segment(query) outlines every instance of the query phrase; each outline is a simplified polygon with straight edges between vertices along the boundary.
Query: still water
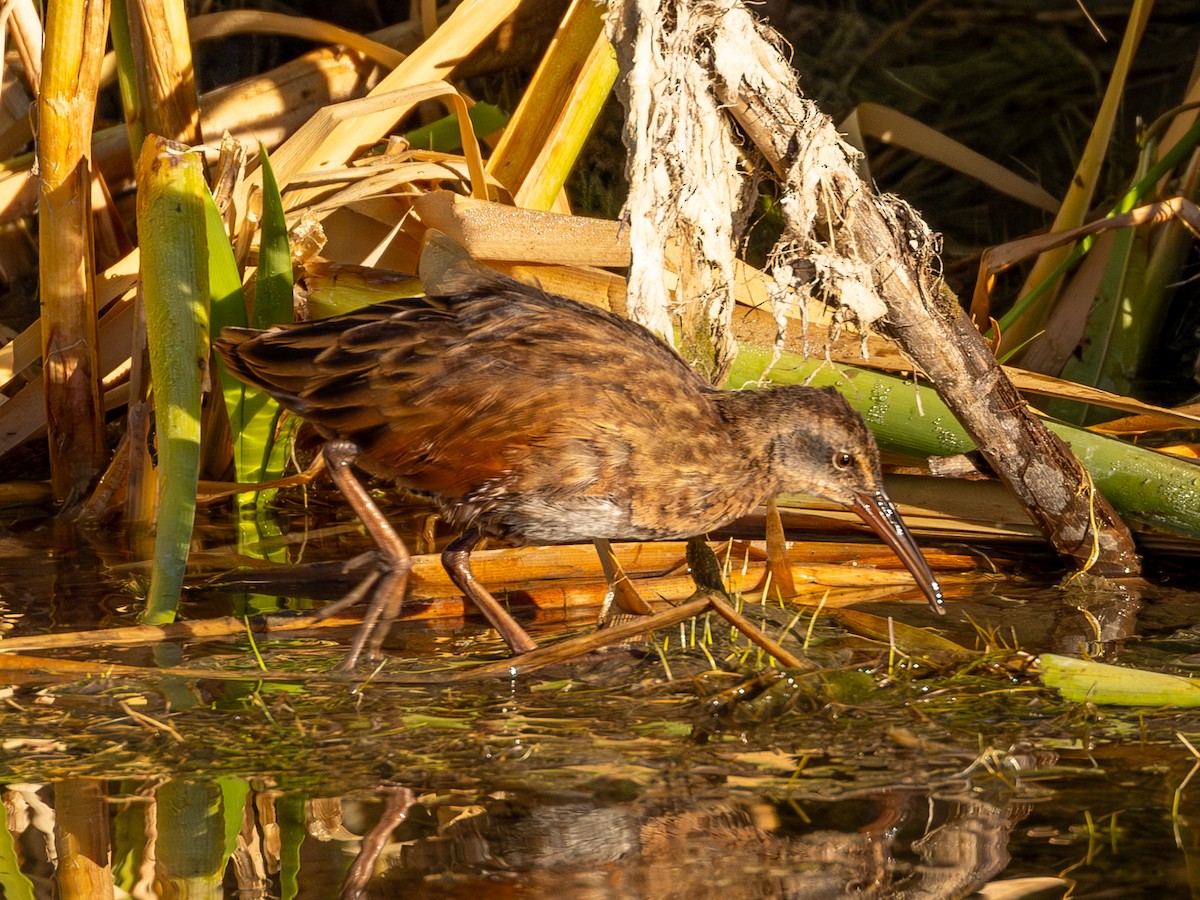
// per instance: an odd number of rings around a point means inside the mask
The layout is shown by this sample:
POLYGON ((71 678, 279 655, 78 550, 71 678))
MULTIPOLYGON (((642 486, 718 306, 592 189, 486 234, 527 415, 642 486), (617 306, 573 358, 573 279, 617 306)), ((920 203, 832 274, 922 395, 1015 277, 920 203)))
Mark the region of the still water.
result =
MULTIPOLYGON (((87 676, 6 668, 0 767, 8 827, 0 832, 0 885, 4 897, 538 897, 587 898, 966 897, 1118 897, 1199 895, 1200 776, 1190 781, 1200 717, 1179 711, 1106 709, 1063 701, 1023 670, 1031 654, 1082 650, 1121 663, 1185 672, 1198 653, 1200 602, 1181 564, 1155 583, 1065 590, 1027 565, 1037 552, 1024 548, 1024 565, 944 574, 951 612, 936 622, 915 590, 857 607, 885 620, 930 627, 973 653, 954 661, 856 632, 835 615, 767 608, 762 620, 797 643, 817 671, 782 673, 770 669, 718 620, 690 622, 644 643, 513 677, 430 685, 393 684, 388 673, 458 671, 464 660, 503 659, 504 647, 476 618, 404 620, 390 639, 388 665, 346 683, 322 677, 346 649, 346 630, 249 639, 244 631, 224 638, 40 651, 43 657, 105 662, 113 670, 87 676)), ((135 623, 139 566, 112 535, 73 532, 30 510, 12 514, 0 534, 0 611, 8 638, 135 623)), ((189 619, 255 614, 279 598, 217 590, 206 579, 240 562, 232 524, 215 515, 199 530, 197 569, 181 612, 189 619)), ((364 546, 356 527, 294 508, 279 535, 304 535, 306 560, 345 558, 364 546)), ((530 629, 540 641, 588 629, 595 612, 540 613, 530 629)))

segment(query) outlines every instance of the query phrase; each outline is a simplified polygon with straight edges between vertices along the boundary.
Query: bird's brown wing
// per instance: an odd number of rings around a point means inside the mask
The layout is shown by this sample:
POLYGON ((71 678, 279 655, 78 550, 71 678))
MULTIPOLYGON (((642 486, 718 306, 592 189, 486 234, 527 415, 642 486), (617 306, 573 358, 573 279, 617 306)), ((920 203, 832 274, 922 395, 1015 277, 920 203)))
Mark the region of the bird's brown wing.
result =
POLYGON ((676 423, 714 417, 699 379, 671 349, 640 327, 620 317, 500 277, 450 297, 396 300, 333 319, 258 333, 228 330, 218 348, 238 377, 263 388, 326 433, 350 438, 360 445, 363 468, 395 478, 411 487, 454 499, 493 484, 497 491, 585 492, 597 484, 620 484, 643 466, 637 459, 653 451, 644 442, 676 423))

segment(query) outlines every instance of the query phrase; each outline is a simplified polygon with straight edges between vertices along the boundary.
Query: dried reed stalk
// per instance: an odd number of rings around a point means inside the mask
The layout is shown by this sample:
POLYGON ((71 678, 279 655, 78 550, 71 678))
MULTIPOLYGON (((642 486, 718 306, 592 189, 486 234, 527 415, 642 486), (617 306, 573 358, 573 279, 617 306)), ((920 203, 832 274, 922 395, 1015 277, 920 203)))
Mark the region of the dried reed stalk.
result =
MULTIPOLYGON (((153 134, 187 145, 202 143, 199 106, 185 7, 182 0, 127 0, 130 43, 133 61, 133 73, 137 81, 140 121, 135 129, 131 123, 131 133, 153 134)), ((131 141, 135 157, 141 151, 140 141, 131 141)))
POLYGON ((54 495, 61 502, 72 505, 82 497, 105 463, 104 414, 101 402, 92 233, 90 151, 94 111, 108 18, 108 4, 66 0, 49 6, 42 82, 38 100, 38 180, 41 325, 49 451, 54 495))

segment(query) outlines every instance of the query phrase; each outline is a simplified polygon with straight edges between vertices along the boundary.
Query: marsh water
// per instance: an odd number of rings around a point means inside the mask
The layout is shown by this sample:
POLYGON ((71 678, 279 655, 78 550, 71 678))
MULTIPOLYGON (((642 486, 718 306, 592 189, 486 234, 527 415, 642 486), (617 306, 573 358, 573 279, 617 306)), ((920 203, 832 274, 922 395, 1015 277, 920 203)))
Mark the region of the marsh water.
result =
MULTIPOLYGON (((1084 652, 1144 668, 1184 672, 1198 660, 1200 601, 1187 561, 1166 556, 1147 583, 1066 588, 1036 545, 1021 545, 996 573, 981 551, 977 570, 945 577, 951 613, 937 621, 914 589, 856 606, 885 621, 932 629, 972 653, 962 658, 859 633, 836 616, 765 606, 761 616, 813 660, 812 671, 775 670, 718 620, 691 621, 637 644, 519 675, 412 685, 388 679, 398 673, 450 674, 506 652, 478 617, 404 619, 389 638, 387 662, 346 682, 324 677, 345 652, 347 629, 65 648, 24 651, 47 660, 103 663, 111 670, 74 675, 49 664, 19 671, 4 654, 5 707, 0 762, 8 828, 0 832, 0 886, 5 897, 577 897, 585 898, 964 897, 986 888, 990 897, 1185 897, 1200 892, 1200 780, 1191 781, 1200 716, 1179 710, 1115 709, 1065 701, 1039 683, 1030 659, 1045 650, 1084 652)), ((61 527, 43 509, 10 510, 0 532, 0 610, 8 639, 136 624, 141 567, 113 530, 61 527)), ((201 524, 182 618, 198 621, 309 606, 317 601, 216 589, 209 577, 240 565, 286 571, 302 543, 306 562, 344 558, 366 546, 357 526, 318 507, 292 509, 275 524, 282 551, 253 563, 240 551, 228 513, 208 513, 201 524)), ((567 608, 522 615, 540 641, 591 630, 596 611, 567 608)))

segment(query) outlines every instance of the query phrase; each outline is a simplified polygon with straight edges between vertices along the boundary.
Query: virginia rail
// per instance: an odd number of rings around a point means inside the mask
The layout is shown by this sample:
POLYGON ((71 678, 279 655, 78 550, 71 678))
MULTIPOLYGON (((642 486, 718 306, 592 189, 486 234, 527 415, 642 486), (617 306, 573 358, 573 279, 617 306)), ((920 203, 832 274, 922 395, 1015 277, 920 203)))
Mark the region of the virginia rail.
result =
MULTIPOLYGON (((409 565, 407 550, 351 472, 350 464, 433 498, 461 535, 444 549, 442 561, 454 583, 480 608, 517 654, 537 645, 472 575, 468 556, 484 534, 516 545, 570 543, 602 538, 636 540, 682 539, 705 533, 755 509, 764 499, 782 491, 812 494, 854 509, 902 559, 936 611, 944 612, 940 587, 883 488, 876 443, 861 418, 836 391, 799 386, 725 392, 708 386, 669 345, 633 321, 476 267, 442 280, 438 295, 384 302, 350 314, 262 331, 227 327, 215 346, 231 372, 314 425, 329 440, 324 453, 331 475, 364 521, 388 562, 345 665, 352 666, 369 638, 375 655, 402 602, 409 565)), ((373 585, 364 582, 345 602, 360 599, 373 585)))

